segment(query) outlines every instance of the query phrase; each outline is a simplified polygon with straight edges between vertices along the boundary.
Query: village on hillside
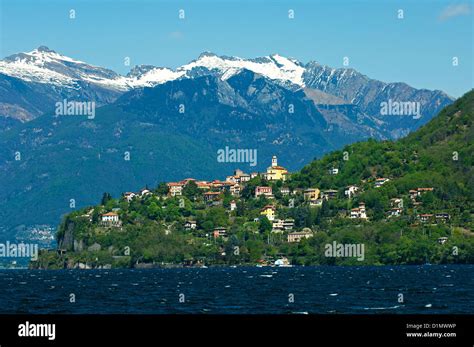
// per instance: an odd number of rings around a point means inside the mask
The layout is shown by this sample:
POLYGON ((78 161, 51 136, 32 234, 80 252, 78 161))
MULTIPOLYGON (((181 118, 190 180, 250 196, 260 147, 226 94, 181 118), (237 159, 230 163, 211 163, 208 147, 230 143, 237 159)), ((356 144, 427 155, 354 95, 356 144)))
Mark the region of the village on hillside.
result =
MULTIPOLYGON (((297 188, 291 189, 285 184, 291 175, 286 168, 279 165, 277 157, 273 156, 269 167, 262 173, 255 172, 246 173, 239 169, 235 170, 233 175, 227 176, 224 181, 217 180, 207 181, 187 178, 177 182, 168 182, 166 194, 159 194, 145 187, 137 192, 125 192, 122 196, 123 200, 131 203, 135 200, 145 199, 155 196, 164 199, 182 197, 185 189, 190 185, 195 185, 200 192, 199 196, 193 196, 194 200, 201 199, 209 207, 223 206, 224 198, 227 194, 233 198, 226 205, 229 215, 235 214, 240 200, 244 199, 242 193, 256 177, 264 184, 253 187, 251 197, 257 199, 262 198, 269 202, 259 209, 259 216, 254 218, 253 222, 258 222, 265 218, 271 223, 271 233, 284 235, 288 243, 299 242, 314 235, 314 231, 307 227, 297 230, 294 219, 281 217, 278 211, 293 208, 298 205, 305 205, 313 208, 322 206, 325 201, 336 199, 344 199, 351 201, 362 192, 362 185, 367 182, 346 186, 343 190, 331 189, 321 190, 317 187, 297 188), (274 182, 280 182, 277 186, 274 182)), ((363 222, 369 221, 367 205, 362 201, 358 201, 357 206, 345 211, 340 211, 340 215, 346 218, 363 222)), ((447 223, 451 216, 445 212, 429 213, 415 213, 416 223, 430 224, 435 223, 447 223)), ((120 209, 116 208, 100 215, 100 226, 108 228, 121 228, 120 209)), ((399 218, 406 212, 406 204, 401 196, 390 199, 390 209, 386 211, 386 219, 399 218)), ((419 198, 427 192, 433 192, 434 187, 421 187, 407 191, 412 207, 421 207, 422 203, 419 198)), ((228 229, 224 226, 215 226, 210 234, 214 239, 221 238, 226 240, 228 236, 228 229)), ((201 225, 191 217, 184 221, 183 228, 188 231, 200 230, 201 225)), ((379 188, 391 180, 390 178, 378 177, 370 184, 375 188, 379 188)), ((329 168, 328 175, 339 175, 339 168, 329 168)), ((447 242, 447 237, 440 237, 437 242, 442 243, 447 242)), ((91 217, 92 209, 86 216, 91 217)))

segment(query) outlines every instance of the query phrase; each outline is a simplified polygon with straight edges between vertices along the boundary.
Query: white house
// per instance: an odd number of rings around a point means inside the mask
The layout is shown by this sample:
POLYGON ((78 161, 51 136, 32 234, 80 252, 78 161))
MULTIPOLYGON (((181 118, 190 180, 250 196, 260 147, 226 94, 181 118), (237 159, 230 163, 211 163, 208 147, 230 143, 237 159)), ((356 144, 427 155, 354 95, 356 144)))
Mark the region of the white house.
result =
POLYGON ((240 180, 241 184, 242 182, 246 182, 250 181, 251 177, 249 174, 243 174, 241 175, 240 176, 240 180))
POLYGON ((432 221, 433 217, 434 217, 433 214, 422 214, 418 215, 418 217, 421 221, 422 222, 427 222, 432 221))
POLYGON ((323 199, 317 199, 315 200, 311 200, 309 203, 310 206, 313 207, 318 206, 322 206, 323 203, 323 199))
POLYGON ((239 177, 232 175, 231 176, 227 176, 226 178, 226 182, 236 183, 240 183, 240 177, 239 177))
POLYGON ((109 212, 101 215, 101 221, 104 222, 118 222, 119 220, 119 215, 113 212, 109 212))
POLYGON ((352 198, 357 193, 359 189, 358 186, 352 185, 348 186, 347 186, 344 192, 345 196, 348 198, 352 198))
POLYGON ((282 233, 285 231, 290 231, 293 229, 294 225, 294 220, 292 219, 275 219, 272 223, 272 233, 282 233))
POLYGON ((450 219, 450 215, 447 213, 436 213, 435 216, 436 221, 446 222, 450 219))
POLYGON ((102 226, 113 227, 119 227, 121 226, 121 222, 117 213, 113 212, 107 212, 109 213, 102 214, 101 217, 100 223, 102 226))
POLYGON ((391 179, 387 178, 377 178, 374 185, 376 189, 380 187, 391 179))
POLYGON ((365 203, 359 203, 359 207, 357 208, 353 208, 351 211, 350 219, 367 219, 366 211, 365 207, 365 203))
POLYGON ((149 190, 145 188, 144 188, 140 190, 140 195, 141 197, 152 194, 153 193, 149 190))
POLYGON ((285 231, 291 231, 294 227, 294 223, 295 223, 294 219, 285 219, 283 222, 283 227, 285 231))
POLYGON ((284 229, 283 222, 283 220, 279 219, 275 219, 272 223, 272 233, 283 233, 284 229))
POLYGON ((235 185, 230 186, 230 191, 231 195, 235 196, 239 196, 241 192, 241 186, 238 184, 233 184, 235 185))
POLYGON ((188 221, 187 221, 184 226, 186 230, 195 230, 197 227, 197 222, 192 220, 188 221))
POLYGON ((127 192, 123 194, 124 199, 128 202, 131 202, 136 195, 135 193, 131 192, 127 192))
POLYGON ((437 239, 438 243, 443 244, 447 242, 448 241, 448 237, 441 237, 437 239))
POLYGON ((296 242, 300 242, 302 239, 306 239, 312 237, 313 235, 313 233, 308 231, 303 231, 299 232, 293 232, 288 234, 287 237, 287 241, 290 243, 296 242))
POLYGON ((184 184, 179 183, 171 182, 167 184, 169 189, 169 195, 173 197, 182 195, 183 185, 184 184))
POLYGON ((397 217, 401 215, 402 211, 402 209, 400 208, 392 208, 389 212, 389 216, 392 217, 397 217))

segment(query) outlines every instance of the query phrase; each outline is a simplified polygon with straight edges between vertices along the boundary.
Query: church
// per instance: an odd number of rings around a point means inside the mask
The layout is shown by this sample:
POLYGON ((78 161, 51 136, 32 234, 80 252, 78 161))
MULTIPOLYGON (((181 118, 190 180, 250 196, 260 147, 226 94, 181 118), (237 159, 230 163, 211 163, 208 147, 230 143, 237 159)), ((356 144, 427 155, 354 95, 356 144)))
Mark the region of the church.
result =
POLYGON ((277 157, 274 155, 272 158, 272 164, 271 166, 267 168, 267 171, 265 176, 267 180, 280 180, 285 181, 287 177, 288 173, 287 169, 281 166, 278 166, 277 157))

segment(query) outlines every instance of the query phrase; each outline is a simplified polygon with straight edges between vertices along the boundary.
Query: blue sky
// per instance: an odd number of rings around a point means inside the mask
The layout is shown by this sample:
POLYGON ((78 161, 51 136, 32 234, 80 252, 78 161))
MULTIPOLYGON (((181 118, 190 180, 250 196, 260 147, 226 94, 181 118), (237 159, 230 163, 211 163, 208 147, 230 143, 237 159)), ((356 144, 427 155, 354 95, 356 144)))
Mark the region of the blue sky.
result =
POLYGON ((275 53, 296 58, 305 63, 312 60, 334 67, 342 67, 343 57, 348 56, 350 66, 370 77, 388 82, 403 81, 417 88, 440 89, 453 96, 459 96, 473 87, 473 16, 472 1, 435 1, 421 0, 394 1, 290 0, 262 1, 257 0, 225 1, 193 0, 189 1, 169 0, 102 1, 94 0, 1 0, 1 28, 0 53, 1 57, 45 45, 58 52, 89 63, 110 68, 122 74, 128 73, 130 67, 124 65, 124 57, 131 57, 131 65, 148 64, 175 68, 196 58, 202 51, 211 51, 221 55, 234 55, 251 58, 275 53), (177 14, 180 9, 185 9, 185 20, 180 20, 177 14), (69 9, 76 10, 76 19, 69 19, 69 9), (288 19, 288 9, 294 9, 295 19, 288 19), (398 9, 404 10, 404 19, 397 19, 398 9), (459 65, 453 68, 452 57, 458 57, 459 65))

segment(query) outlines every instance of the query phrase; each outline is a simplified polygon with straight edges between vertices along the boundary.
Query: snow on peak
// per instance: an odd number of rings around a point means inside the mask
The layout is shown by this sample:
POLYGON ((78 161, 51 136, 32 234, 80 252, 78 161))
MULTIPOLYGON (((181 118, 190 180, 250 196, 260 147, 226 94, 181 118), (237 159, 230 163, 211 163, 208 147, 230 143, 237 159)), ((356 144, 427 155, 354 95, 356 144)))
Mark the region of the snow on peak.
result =
POLYGON ((194 69, 206 69, 215 73, 223 80, 226 80, 245 69, 264 76, 270 79, 294 85, 301 87, 305 86, 303 79, 304 67, 298 61, 275 54, 270 56, 254 59, 246 59, 234 57, 219 56, 211 52, 202 52, 197 59, 174 70, 167 68, 150 67, 150 66, 133 68, 132 72, 127 76, 129 79, 127 83, 132 87, 152 86, 185 77, 192 78, 194 69))
POLYGON ((206 54, 201 54, 198 59, 177 69, 177 71, 189 71, 194 68, 203 67, 212 70, 217 70, 220 74, 223 80, 227 79, 244 69, 249 70, 273 80, 277 80, 294 84, 304 88, 303 74, 305 68, 295 61, 276 54, 262 58, 250 60, 237 57, 222 57, 206 52, 206 54))
POLYGON ((16 60, 28 60, 32 63, 39 65, 39 64, 43 64, 49 62, 54 62, 63 61, 75 63, 80 64, 86 64, 86 63, 60 54, 55 51, 50 49, 46 46, 41 46, 31 51, 26 53, 22 53, 8 57, 8 58, 16 60))
POLYGON ((0 73, 27 81, 31 82, 46 83, 63 86, 74 87, 75 84, 73 78, 72 78, 52 69, 47 68, 45 65, 56 60, 52 57, 58 54, 48 49, 46 50, 47 47, 42 46, 28 53, 21 53, 10 56, 0 61, 0 73))
POLYGON ((165 83, 169 81, 174 80, 179 78, 185 74, 183 71, 174 71, 170 69, 166 68, 155 67, 150 69, 143 74, 129 77, 126 82, 130 87, 142 87, 146 86, 150 87, 154 85, 159 84, 165 83))
POLYGON ((195 60, 176 69, 171 69, 146 65, 134 67, 127 76, 121 76, 110 70, 90 65, 60 54, 45 46, 41 46, 29 52, 16 54, 0 60, 0 73, 19 78, 27 81, 52 84, 72 88, 77 88, 80 81, 84 81, 112 89, 125 91, 137 87, 148 87, 185 77, 191 78, 195 75, 193 69, 207 69, 218 75, 221 79, 225 80, 246 69, 270 79, 299 87, 304 87, 303 74, 305 70, 302 64, 295 60, 276 54, 255 59, 245 59, 237 57, 219 56, 210 52, 204 52, 195 60))
POLYGON ((79 81, 85 81, 113 89, 124 90, 129 89, 125 82, 123 77, 110 70, 95 66, 90 65, 86 63, 60 54, 52 50, 45 46, 41 46, 29 52, 15 54, 0 61, 0 73, 21 79, 30 82, 50 84, 68 88, 78 88, 79 81))

